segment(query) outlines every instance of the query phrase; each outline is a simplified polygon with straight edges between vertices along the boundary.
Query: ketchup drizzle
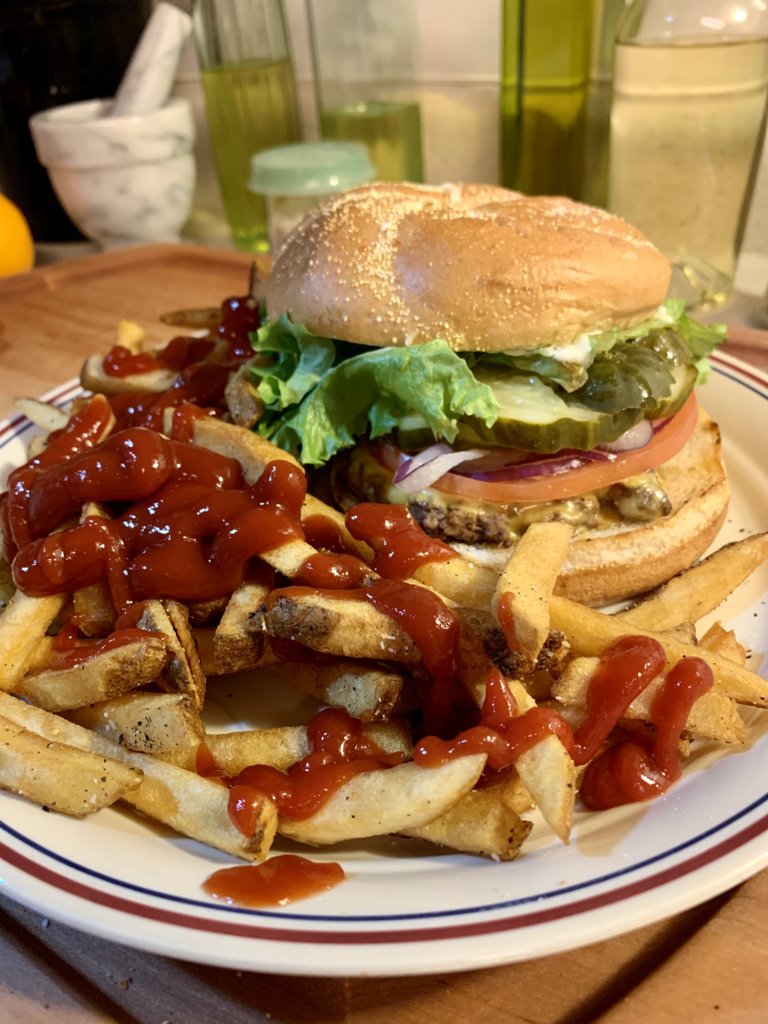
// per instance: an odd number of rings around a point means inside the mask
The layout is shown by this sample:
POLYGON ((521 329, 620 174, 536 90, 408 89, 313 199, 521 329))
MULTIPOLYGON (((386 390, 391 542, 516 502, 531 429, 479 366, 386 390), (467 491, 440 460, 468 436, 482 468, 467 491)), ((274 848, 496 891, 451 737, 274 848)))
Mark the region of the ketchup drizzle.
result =
POLYGON ((383 577, 402 580, 411 576, 421 565, 431 561, 445 561, 456 557, 456 552, 441 541, 428 537, 418 525, 405 505, 394 505, 379 503, 363 503, 354 506, 347 511, 345 519, 347 527, 355 539, 366 542, 374 551, 373 568, 383 577))

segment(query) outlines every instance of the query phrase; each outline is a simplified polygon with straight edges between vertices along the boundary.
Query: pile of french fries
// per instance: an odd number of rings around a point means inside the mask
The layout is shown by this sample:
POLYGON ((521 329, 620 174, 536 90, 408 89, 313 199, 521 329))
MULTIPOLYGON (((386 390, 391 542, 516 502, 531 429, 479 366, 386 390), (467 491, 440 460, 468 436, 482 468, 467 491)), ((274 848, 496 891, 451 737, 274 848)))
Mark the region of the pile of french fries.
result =
MULTIPOLYGON (((414 739, 408 724, 419 697, 414 681, 423 670, 420 652, 404 628, 371 604, 290 587, 315 549, 305 540, 293 540, 261 556, 276 573, 281 597, 271 602, 266 584, 247 581, 224 600, 203 603, 158 599, 144 602, 139 626, 148 636, 94 656, 70 669, 50 666, 56 631, 74 615, 86 636, 103 637, 114 628, 115 611, 103 584, 47 597, 31 597, 12 586, 8 564, 2 567, 4 609, 0 620, 0 786, 49 809, 81 818, 119 801, 181 833, 240 859, 265 859, 277 834, 314 846, 389 834, 412 837, 460 852, 507 860, 516 857, 532 827, 530 812, 537 810, 560 841, 568 842, 581 773, 556 735, 550 734, 518 757, 513 771, 494 784, 479 787, 486 755, 470 754, 428 769, 412 760, 414 739), (402 764, 357 775, 338 789, 318 811, 303 820, 281 817, 266 796, 255 809, 252 830, 246 836, 230 818, 226 786, 195 771, 202 743, 222 774, 231 777, 257 763, 284 771, 311 752, 306 723, 216 733, 205 726, 206 703, 228 675, 253 671, 254 685, 291 688, 325 706, 344 708, 383 752, 403 754, 402 764), (324 655, 319 662, 285 660, 285 640, 324 655)), ((746 665, 746 652, 733 634, 718 623, 698 636, 696 628, 768 555, 768 534, 755 535, 721 549, 630 608, 610 615, 553 595, 571 535, 568 525, 552 522, 531 525, 500 576, 457 557, 423 564, 408 583, 435 591, 459 621, 457 678, 469 701, 481 708, 490 671, 500 668, 521 715, 537 704, 555 708, 572 724, 585 715, 589 684, 601 654, 616 637, 650 635, 663 644, 669 667, 690 654, 706 660, 716 683, 690 710, 682 747, 700 738, 731 746, 746 738, 739 705, 768 706, 768 683, 746 665), (501 608, 514 625, 514 645, 500 626, 501 608)), ((247 485, 256 482, 272 460, 296 461, 243 426, 223 418, 195 418, 193 443, 239 460, 247 485)), ((30 454, 44 448, 47 433, 65 425, 67 413, 29 398, 18 406, 40 428, 30 454)), ((349 534, 343 514, 308 494, 300 518, 321 515, 333 522, 349 547, 371 566, 373 552, 349 534)), ((627 720, 650 723, 652 699, 664 680, 658 678, 627 708, 627 720)), ((123 324, 119 341, 141 345, 141 331, 123 324)), ((102 384, 97 359, 86 364, 90 387, 102 384)), ((138 376, 129 383, 138 391, 148 387, 138 376)), ((107 513, 84 506, 82 516, 107 513)))

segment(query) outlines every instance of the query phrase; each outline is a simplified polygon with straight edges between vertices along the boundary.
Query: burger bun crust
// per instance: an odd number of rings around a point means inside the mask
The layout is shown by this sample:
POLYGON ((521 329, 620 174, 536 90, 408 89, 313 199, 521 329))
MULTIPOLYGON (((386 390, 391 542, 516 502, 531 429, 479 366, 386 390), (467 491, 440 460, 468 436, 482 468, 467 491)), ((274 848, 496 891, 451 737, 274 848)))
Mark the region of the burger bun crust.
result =
POLYGON ((378 183, 350 190, 327 202, 302 221, 278 252, 265 290, 270 319, 286 313, 316 334, 376 346, 417 344, 444 337, 456 351, 524 350, 544 345, 567 345, 581 334, 631 326, 649 317, 665 298, 670 272, 668 260, 638 231, 613 214, 560 197, 528 196, 490 185, 424 186, 400 183, 378 183))

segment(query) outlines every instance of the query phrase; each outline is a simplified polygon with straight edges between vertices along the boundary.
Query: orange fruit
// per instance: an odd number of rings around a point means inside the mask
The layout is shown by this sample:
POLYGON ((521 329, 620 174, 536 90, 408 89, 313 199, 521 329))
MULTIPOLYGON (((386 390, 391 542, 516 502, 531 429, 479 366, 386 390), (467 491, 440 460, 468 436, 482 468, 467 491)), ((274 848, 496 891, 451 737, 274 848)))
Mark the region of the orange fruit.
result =
POLYGON ((0 193, 0 277, 23 272, 33 268, 35 255, 33 239, 28 225, 20 210, 4 195, 0 193))

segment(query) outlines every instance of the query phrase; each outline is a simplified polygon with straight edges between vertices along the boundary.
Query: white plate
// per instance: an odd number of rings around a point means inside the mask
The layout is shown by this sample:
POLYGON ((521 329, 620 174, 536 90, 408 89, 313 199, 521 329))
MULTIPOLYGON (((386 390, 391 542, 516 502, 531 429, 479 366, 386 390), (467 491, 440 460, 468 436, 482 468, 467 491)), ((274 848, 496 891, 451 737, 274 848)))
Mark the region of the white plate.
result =
MULTIPOLYGON (((768 864, 768 714, 749 711, 749 744, 735 753, 701 747, 679 783, 661 800, 597 814, 578 814, 570 847, 561 846, 538 822, 520 860, 504 865, 391 840, 347 845, 316 855, 342 862, 349 880, 330 892, 283 909, 256 911, 216 905, 201 890, 202 881, 230 858, 113 808, 80 822, 48 813, 9 794, 0 793, 0 852, 4 893, 40 912, 91 933, 151 951, 210 964, 278 973, 336 976, 418 974, 470 969, 552 954, 631 930, 685 909, 730 888, 768 864)), ((734 497, 722 541, 768 528, 768 477, 765 432, 768 421, 768 377, 720 355, 703 394, 705 404, 724 429, 726 454, 734 497)), ((722 616, 751 648, 756 667, 768 650, 768 570, 764 569, 727 602, 722 616)), ((29 425, 18 418, 0 428, 0 474, 21 461, 29 425)), ((224 685, 215 696, 215 725, 242 720, 246 702, 236 686, 224 685)), ((267 725, 304 714, 285 694, 282 705, 248 709, 267 725)), ((64 402, 76 389, 73 385, 55 393, 64 402)))

